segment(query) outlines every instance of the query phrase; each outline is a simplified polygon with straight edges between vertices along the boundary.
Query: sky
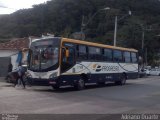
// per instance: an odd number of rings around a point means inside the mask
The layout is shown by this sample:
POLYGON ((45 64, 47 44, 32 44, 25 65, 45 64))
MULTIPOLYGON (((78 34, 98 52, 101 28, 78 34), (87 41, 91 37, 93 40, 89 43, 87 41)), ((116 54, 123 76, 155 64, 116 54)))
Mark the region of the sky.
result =
POLYGON ((50 1, 48 0, 0 0, 0 14, 9 14, 15 12, 17 10, 25 8, 31 8, 33 4, 34 5, 36 4, 45 3, 46 1, 50 1))

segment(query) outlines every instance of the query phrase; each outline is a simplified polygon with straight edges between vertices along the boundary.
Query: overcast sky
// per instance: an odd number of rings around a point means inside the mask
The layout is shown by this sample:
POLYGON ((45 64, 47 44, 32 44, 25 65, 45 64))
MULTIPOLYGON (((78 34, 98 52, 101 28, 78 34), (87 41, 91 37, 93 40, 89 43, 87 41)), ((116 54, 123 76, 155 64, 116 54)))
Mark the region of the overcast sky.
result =
POLYGON ((17 10, 25 8, 31 8, 32 6, 33 5, 43 3, 47 1, 50 1, 48 0, 0 0, 0 14, 9 14, 17 10))

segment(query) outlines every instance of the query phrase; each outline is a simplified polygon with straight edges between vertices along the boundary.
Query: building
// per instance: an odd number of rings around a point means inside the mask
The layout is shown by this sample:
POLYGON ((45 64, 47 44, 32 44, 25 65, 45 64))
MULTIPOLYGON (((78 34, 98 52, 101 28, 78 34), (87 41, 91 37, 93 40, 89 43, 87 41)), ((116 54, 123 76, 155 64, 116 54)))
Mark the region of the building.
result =
MULTIPOLYGON (((30 40, 29 38, 16 38, 9 41, 10 42, 0 43, 0 77, 2 77, 6 76, 6 75, 8 72, 8 66, 11 62, 13 66, 13 69, 16 69, 18 65, 17 60, 18 54, 23 50, 25 49, 23 48, 27 48, 28 49, 29 48, 30 40)), ((22 58, 23 56, 22 60, 25 61, 24 58, 26 59, 26 56, 25 58, 23 54, 22 58)), ((24 51, 23 53, 24 55, 26 51, 24 51)))

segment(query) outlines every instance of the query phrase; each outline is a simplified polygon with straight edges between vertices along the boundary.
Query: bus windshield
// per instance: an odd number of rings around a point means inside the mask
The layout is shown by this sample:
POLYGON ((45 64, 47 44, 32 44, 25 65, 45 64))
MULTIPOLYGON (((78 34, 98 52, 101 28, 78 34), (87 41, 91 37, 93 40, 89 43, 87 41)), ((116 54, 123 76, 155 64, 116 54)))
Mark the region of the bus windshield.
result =
POLYGON ((47 40, 43 41, 39 41, 32 43, 30 49, 31 47, 30 58, 30 63, 29 68, 34 71, 43 71, 45 72, 55 69, 55 68, 58 64, 59 48, 58 42, 56 43, 52 40, 47 40))

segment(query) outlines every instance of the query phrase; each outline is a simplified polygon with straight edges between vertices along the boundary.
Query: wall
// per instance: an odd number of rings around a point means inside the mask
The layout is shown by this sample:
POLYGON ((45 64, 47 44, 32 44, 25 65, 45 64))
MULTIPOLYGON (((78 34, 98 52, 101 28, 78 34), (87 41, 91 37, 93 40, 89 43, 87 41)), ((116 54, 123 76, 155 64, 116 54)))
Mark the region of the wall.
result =
POLYGON ((0 57, 9 57, 13 55, 18 53, 18 51, 16 50, 0 50, 0 57))
MULTIPOLYGON (((8 64, 11 62, 13 66, 13 69, 11 70, 15 70, 18 66, 18 63, 16 63, 17 58, 18 54, 18 50, 0 50, 0 59, 1 59, 5 58, 3 59, 7 58, 11 60, 10 61, 6 60, 7 61, 4 60, 0 61, 0 66, 3 66, 4 69, 3 63, 4 65, 5 63, 5 67, 7 63, 7 67, 8 69, 8 64)), ((26 64, 27 59, 26 61, 27 57, 27 52, 27 51, 23 53, 25 53, 22 59, 22 63, 23 61, 26 65, 27 63, 26 64)))
MULTIPOLYGON (((18 51, 16 50, 0 50, 0 59, 2 59, 2 61, 0 61, 0 66, 2 66, 5 70, 5 68, 3 67, 10 63, 7 62, 11 62, 13 66, 13 69, 16 69, 17 67, 16 61, 17 57, 17 55, 18 51), (4 60, 8 58, 9 60, 10 58, 10 61, 6 60, 6 61, 4 60), (3 65, 4 63, 5 65, 4 66, 3 65), (3 60, 3 58, 4 58, 4 59, 3 60)), ((8 67, 8 65, 7 65, 7 69, 8 67)), ((0 69, 1 69, 1 68, 0 67, 0 69)))
POLYGON ((7 75, 8 71, 8 66, 11 60, 11 58, 9 57, 0 57, 0 77, 5 77, 7 75))

